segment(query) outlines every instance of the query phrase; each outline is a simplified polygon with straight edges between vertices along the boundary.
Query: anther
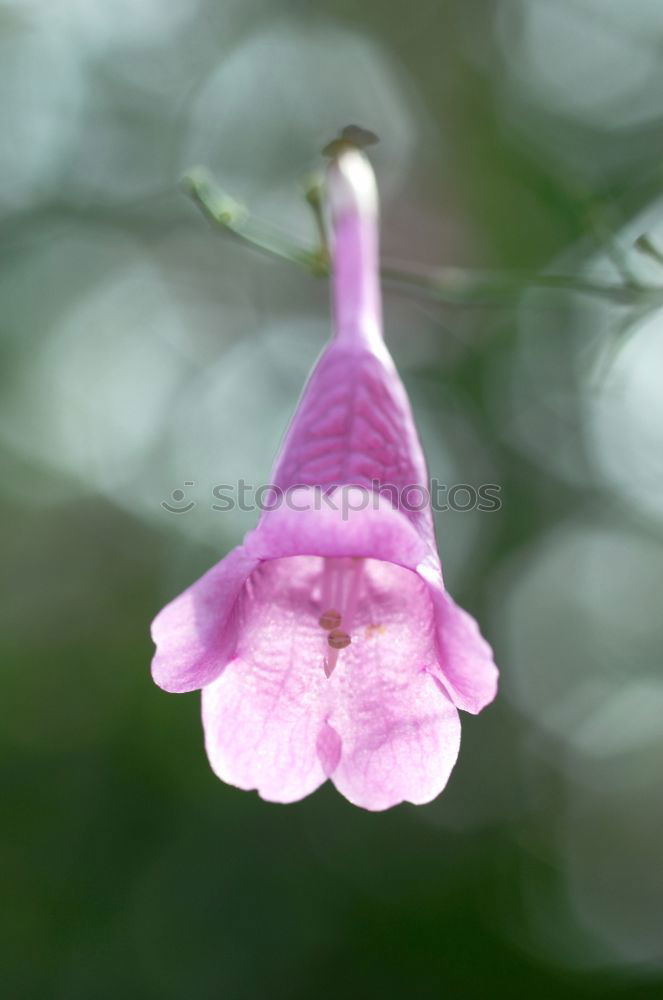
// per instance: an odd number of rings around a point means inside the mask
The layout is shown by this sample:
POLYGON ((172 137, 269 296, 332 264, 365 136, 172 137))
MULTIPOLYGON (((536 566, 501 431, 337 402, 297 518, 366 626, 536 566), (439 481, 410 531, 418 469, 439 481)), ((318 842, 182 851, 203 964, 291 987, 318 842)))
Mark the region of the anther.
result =
POLYGON ((330 632, 327 641, 329 646, 333 649, 339 650, 345 648, 351 644, 351 638, 347 633, 339 629, 335 629, 330 632))
POLYGON ((319 624, 325 631, 330 631, 338 628, 341 622, 341 616, 339 612, 333 609, 329 609, 323 613, 319 620, 319 624))

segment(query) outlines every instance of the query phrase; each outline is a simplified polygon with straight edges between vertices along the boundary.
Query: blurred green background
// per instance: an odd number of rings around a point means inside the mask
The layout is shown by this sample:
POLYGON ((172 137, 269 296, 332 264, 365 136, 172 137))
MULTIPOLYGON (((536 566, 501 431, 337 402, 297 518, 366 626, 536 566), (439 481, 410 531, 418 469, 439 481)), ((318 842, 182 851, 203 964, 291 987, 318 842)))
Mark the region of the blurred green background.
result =
POLYGON ((2 979, 5 997, 60 1000, 360 997, 660 997, 663 989, 663 676, 663 422, 661 296, 629 293, 620 301, 535 285, 526 275, 544 271, 587 281, 663 283, 663 268, 633 244, 644 233, 663 251, 663 8, 658 0, 410 0, 323 0, 0 0, 0 449, 4 593, 1 634, 2 979), (295 806, 270 805, 217 781, 204 758, 198 695, 168 696, 150 682, 148 623, 161 606, 239 541, 255 515, 211 510, 213 484, 263 481, 310 364, 329 333, 328 284, 215 233, 183 194, 178 181, 185 168, 204 162, 229 192, 293 237, 314 239, 300 184, 326 142, 350 121, 375 130, 382 140, 372 154, 382 193, 384 259, 411 268, 446 266, 521 274, 516 291, 452 305, 396 288, 385 289, 386 334, 420 421, 432 475, 444 483, 500 483, 503 505, 498 513, 441 513, 437 529, 448 588, 481 622, 504 673, 498 701, 478 717, 464 716, 461 756, 444 795, 427 806, 368 815, 327 787, 295 806), (197 505, 184 515, 161 506, 179 488, 197 505))

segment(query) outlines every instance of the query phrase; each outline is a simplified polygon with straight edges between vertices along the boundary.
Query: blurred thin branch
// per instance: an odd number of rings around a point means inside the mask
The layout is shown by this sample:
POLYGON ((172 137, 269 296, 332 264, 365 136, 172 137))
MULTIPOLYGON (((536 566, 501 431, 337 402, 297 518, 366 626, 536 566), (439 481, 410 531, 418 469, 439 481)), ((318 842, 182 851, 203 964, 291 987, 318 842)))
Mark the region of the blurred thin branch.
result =
POLYGON ((597 249, 605 254, 619 275, 624 286, 636 289, 640 288, 641 284, 631 266, 626 252, 615 238, 614 234, 605 217, 605 210, 603 206, 594 203, 588 212, 586 221, 595 239, 597 249))
POLYGON ((382 275, 387 281, 417 289, 434 297, 453 304, 486 304, 519 296, 529 288, 535 288, 570 291, 599 297, 620 304, 631 304, 641 302, 653 305, 663 305, 663 286, 637 286, 567 275, 538 272, 510 271, 481 271, 448 267, 433 269, 429 273, 397 270, 387 266, 382 266, 382 275))
POLYGON ((199 166, 188 172, 183 179, 185 188, 207 218, 244 242, 269 254, 303 267, 316 275, 326 275, 330 271, 325 250, 316 250, 295 244, 273 227, 252 217, 246 208, 217 186, 209 172, 199 166))
POLYGON ((650 237, 644 234, 636 240, 635 245, 636 249, 648 256, 661 266, 663 266, 663 253, 655 246, 650 237))
MULTIPOLYGON (((503 271, 484 271, 452 267, 442 267, 426 270, 398 267, 383 261, 381 272, 384 280, 409 292, 422 293, 436 300, 455 305, 482 305, 514 299, 530 288, 568 291, 596 297, 622 305, 636 305, 647 308, 663 306, 663 286, 639 283, 625 264, 621 250, 615 250, 612 241, 606 238, 607 251, 622 279, 618 281, 543 272, 503 271)), ((321 187, 312 183, 305 192, 314 214, 320 245, 315 249, 297 244, 270 225, 252 216, 248 210, 220 188, 206 169, 199 167, 188 172, 183 179, 185 189, 210 221, 246 244, 278 258, 297 265, 317 276, 328 276, 330 268, 330 260, 325 239, 321 187)), ((637 244, 642 251, 649 246, 645 236, 637 244)))

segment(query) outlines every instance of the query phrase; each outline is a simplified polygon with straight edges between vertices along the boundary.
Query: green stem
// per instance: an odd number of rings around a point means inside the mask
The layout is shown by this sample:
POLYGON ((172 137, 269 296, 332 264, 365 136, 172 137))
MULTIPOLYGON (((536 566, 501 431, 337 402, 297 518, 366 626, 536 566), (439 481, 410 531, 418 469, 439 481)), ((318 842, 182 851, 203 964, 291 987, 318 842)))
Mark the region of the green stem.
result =
MULTIPOLYGON (((663 286, 636 284, 621 260, 622 283, 545 273, 478 271, 448 267, 435 269, 428 272, 403 270, 385 263, 381 269, 382 279, 407 291, 422 292, 439 301, 456 305, 485 305, 514 299, 530 288, 564 290, 601 298, 620 304, 663 305, 663 286)), ((317 276, 328 276, 330 269, 320 187, 316 184, 308 187, 306 196, 314 214, 320 245, 317 250, 294 243, 273 227, 254 218, 246 208, 218 187, 209 172, 199 167, 188 172, 183 180, 186 190, 208 219, 246 244, 278 258, 297 265, 317 276)))
POLYGON ((305 193, 307 202, 311 209, 319 241, 321 259, 325 262, 326 273, 330 273, 331 261, 327 232, 324 215, 323 198, 323 180, 318 176, 312 176, 306 186, 305 193))
POLYGON ((295 244, 273 227, 254 219, 246 208, 218 187, 210 174, 202 167, 191 169, 182 179, 186 190, 208 219, 213 223, 220 226, 247 244, 271 255, 305 268, 315 274, 328 274, 321 252, 295 244))

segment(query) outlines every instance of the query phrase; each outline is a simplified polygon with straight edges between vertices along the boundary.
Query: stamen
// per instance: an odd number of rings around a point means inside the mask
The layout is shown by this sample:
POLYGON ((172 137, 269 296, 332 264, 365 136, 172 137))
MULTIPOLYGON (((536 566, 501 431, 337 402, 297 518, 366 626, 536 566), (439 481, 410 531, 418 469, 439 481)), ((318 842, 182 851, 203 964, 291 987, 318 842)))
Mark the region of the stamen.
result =
POLYGON ((319 624, 324 630, 329 631, 337 629, 341 622, 341 616, 339 612, 333 609, 329 609, 322 614, 319 620, 319 624))
POLYGON ((340 650, 345 648, 351 644, 351 638, 347 633, 339 629, 336 629, 330 632, 327 640, 329 647, 336 650, 340 650))
POLYGON ((364 559, 355 557, 324 558, 321 586, 321 603, 322 613, 318 620, 320 627, 327 632, 327 646, 323 660, 324 671, 327 677, 331 676, 337 664, 340 651, 347 648, 351 643, 351 631, 355 616, 359 595, 364 559))
POLYGON ((363 564, 363 559, 359 558, 352 559, 352 564, 349 574, 350 578, 347 596, 342 614, 344 629, 349 633, 352 629, 359 593, 359 589, 363 564))
POLYGON ((333 571, 333 561, 329 558, 323 558, 323 567, 321 593, 321 607, 328 608, 332 607, 332 593, 333 571))
POLYGON ((329 559, 331 570, 331 595, 330 602, 326 607, 341 608, 340 612, 342 617, 343 602, 344 560, 339 558, 329 559))
POLYGON ((325 674, 329 678, 336 667, 340 650, 348 647, 351 643, 351 637, 346 633, 339 629, 332 630, 327 639, 329 651, 323 662, 325 674))

